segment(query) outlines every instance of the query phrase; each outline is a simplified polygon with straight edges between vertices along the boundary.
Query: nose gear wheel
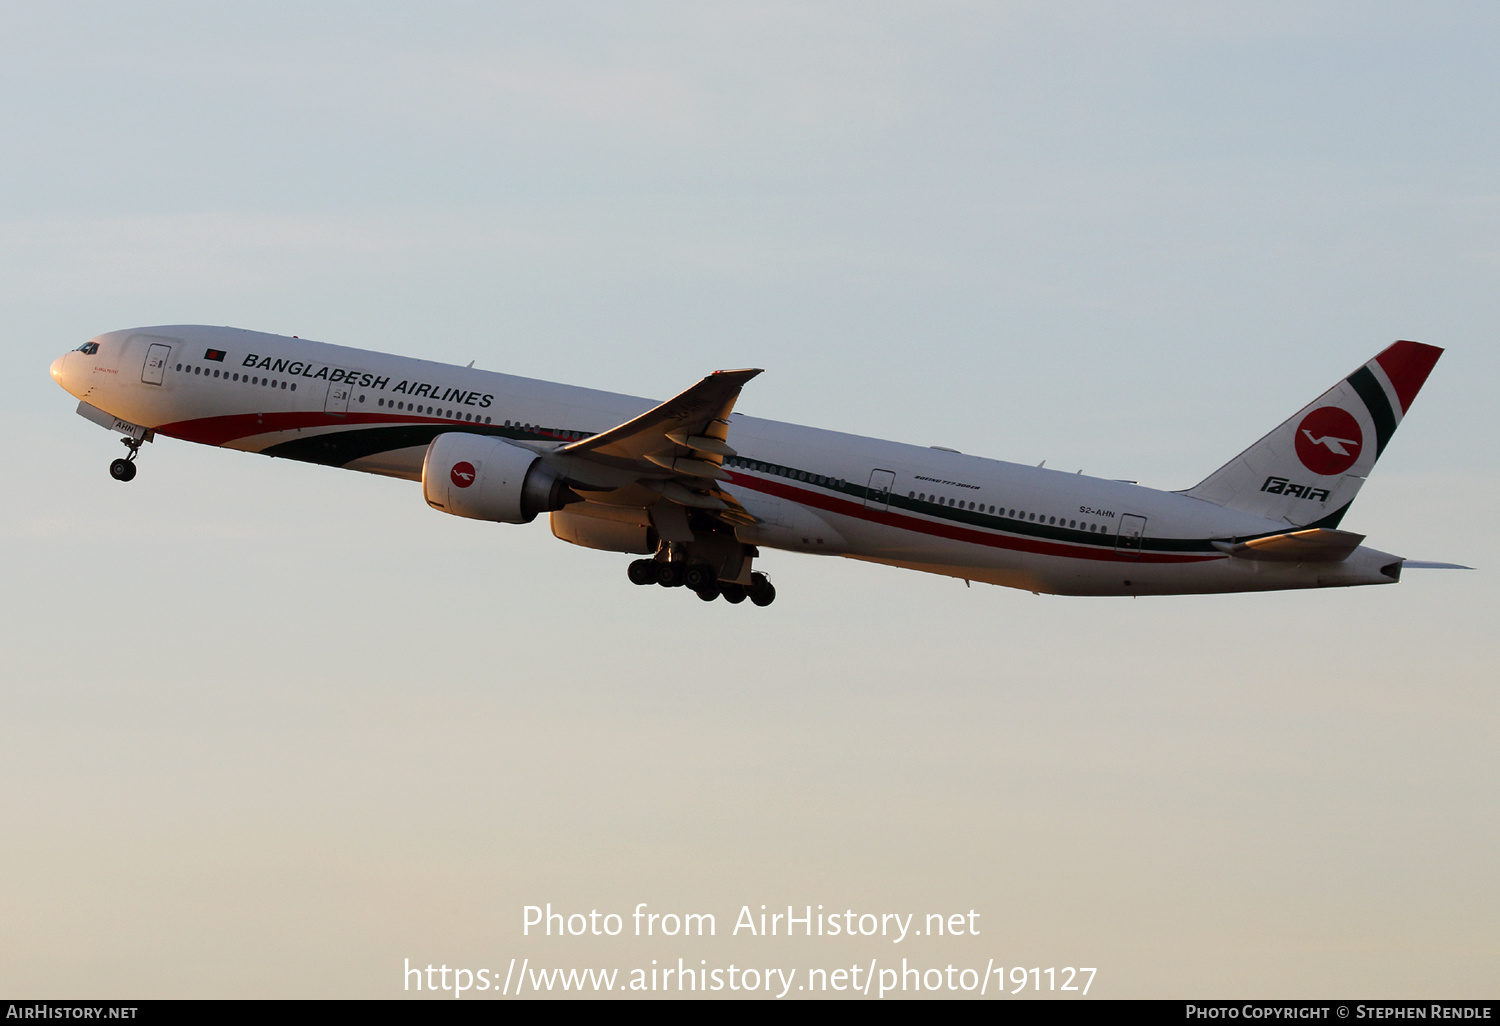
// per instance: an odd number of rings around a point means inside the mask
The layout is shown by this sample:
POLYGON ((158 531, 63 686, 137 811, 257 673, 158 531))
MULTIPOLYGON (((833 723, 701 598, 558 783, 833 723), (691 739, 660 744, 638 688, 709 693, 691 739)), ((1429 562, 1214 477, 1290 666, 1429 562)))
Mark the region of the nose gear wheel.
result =
POLYGON ((143 440, 128 437, 121 440, 130 452, 126 458, 117 458, 110 464, 110 475, 116 480, 123 482, 128 482, 136 476, 137 468, 134 462, 143 440))

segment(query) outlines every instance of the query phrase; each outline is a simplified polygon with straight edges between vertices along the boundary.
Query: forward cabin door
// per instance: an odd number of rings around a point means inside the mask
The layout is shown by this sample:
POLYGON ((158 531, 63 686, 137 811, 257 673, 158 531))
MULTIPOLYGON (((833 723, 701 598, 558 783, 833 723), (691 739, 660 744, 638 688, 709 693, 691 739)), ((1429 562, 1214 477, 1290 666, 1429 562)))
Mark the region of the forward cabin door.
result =
POLYGON ((887 470, 877 469, 870 474, 864 505, 866 509, 887 510, 890 500, 890 495, 895 479, 895 473, 887 470))
POLYGON ((162 385, 171 349, 170 345, 158 343, 152 343, 148 348, 141 378, 142 382, 157 385, 162 385))
POLYGON ((1130 514, 1122 515, 1116 546, 1117 551, 1138 558, 1140 554, 1142 543, 1145 533, 1146 517, 1130 514))

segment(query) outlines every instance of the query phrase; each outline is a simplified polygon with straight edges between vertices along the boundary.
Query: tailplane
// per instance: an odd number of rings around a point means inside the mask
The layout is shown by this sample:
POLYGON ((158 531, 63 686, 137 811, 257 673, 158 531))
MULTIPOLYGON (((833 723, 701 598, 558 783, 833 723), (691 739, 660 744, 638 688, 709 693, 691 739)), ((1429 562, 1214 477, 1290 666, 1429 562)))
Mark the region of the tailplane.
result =
POLYGON ((1255 515, 1282 520, 1296 527, 1336 528, 1440 356, 1443 349, 1411 341, 1398 341, 1197 485, 1182 494, 1255 515))

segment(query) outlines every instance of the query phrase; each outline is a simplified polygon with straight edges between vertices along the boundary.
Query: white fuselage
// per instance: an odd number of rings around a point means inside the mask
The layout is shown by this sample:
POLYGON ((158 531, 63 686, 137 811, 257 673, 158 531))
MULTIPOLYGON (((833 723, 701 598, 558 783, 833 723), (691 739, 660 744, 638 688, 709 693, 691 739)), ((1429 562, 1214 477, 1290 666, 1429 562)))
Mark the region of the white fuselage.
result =
MULTIPOLYGON (((840 555, 1039 592, 1099 595, 1199 593, 1390 583, 1398 557, 1362 547, 1338 563, 1267 562, 1232 557, 1213 545, 1288 531, 1290 526, 1185 495, 952 452, 733 414, 728 437, 739 456, 725 461, 725 487, 759 523, 737 530, 743 542, 766 547, 840 555)), ((71 352, 54 363, 53 376, 84 403, 156 434, 418 481, 429 442, 442 432, 471 432, 536 443, 565 442, 609 430, 656 405, 648 399, 227 327, 170 326, 101 334, 98 353, 71 352)))

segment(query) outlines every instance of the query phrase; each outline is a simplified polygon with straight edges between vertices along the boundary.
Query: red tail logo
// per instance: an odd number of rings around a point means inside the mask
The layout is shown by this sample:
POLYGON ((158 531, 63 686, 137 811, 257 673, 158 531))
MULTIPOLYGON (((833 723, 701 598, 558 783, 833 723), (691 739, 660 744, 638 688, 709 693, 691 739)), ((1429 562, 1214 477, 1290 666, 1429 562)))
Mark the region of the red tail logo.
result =
POLYGON ((1321 407, 1307 414, 1298 426, 1295 441, 1296 452, 1303 465, 1312 472, 1324 476, 1343 474, 1355 463, 1361 450, 1362 432, 1356 419, 1346 410, 1336 407, 1321 407))
POLYGON ((476 475, 476 469, 471 463, 464 461, 454 465, 450 473, 450 478, 455 486, 461 488, 467 488, 474 482, 476 475))

